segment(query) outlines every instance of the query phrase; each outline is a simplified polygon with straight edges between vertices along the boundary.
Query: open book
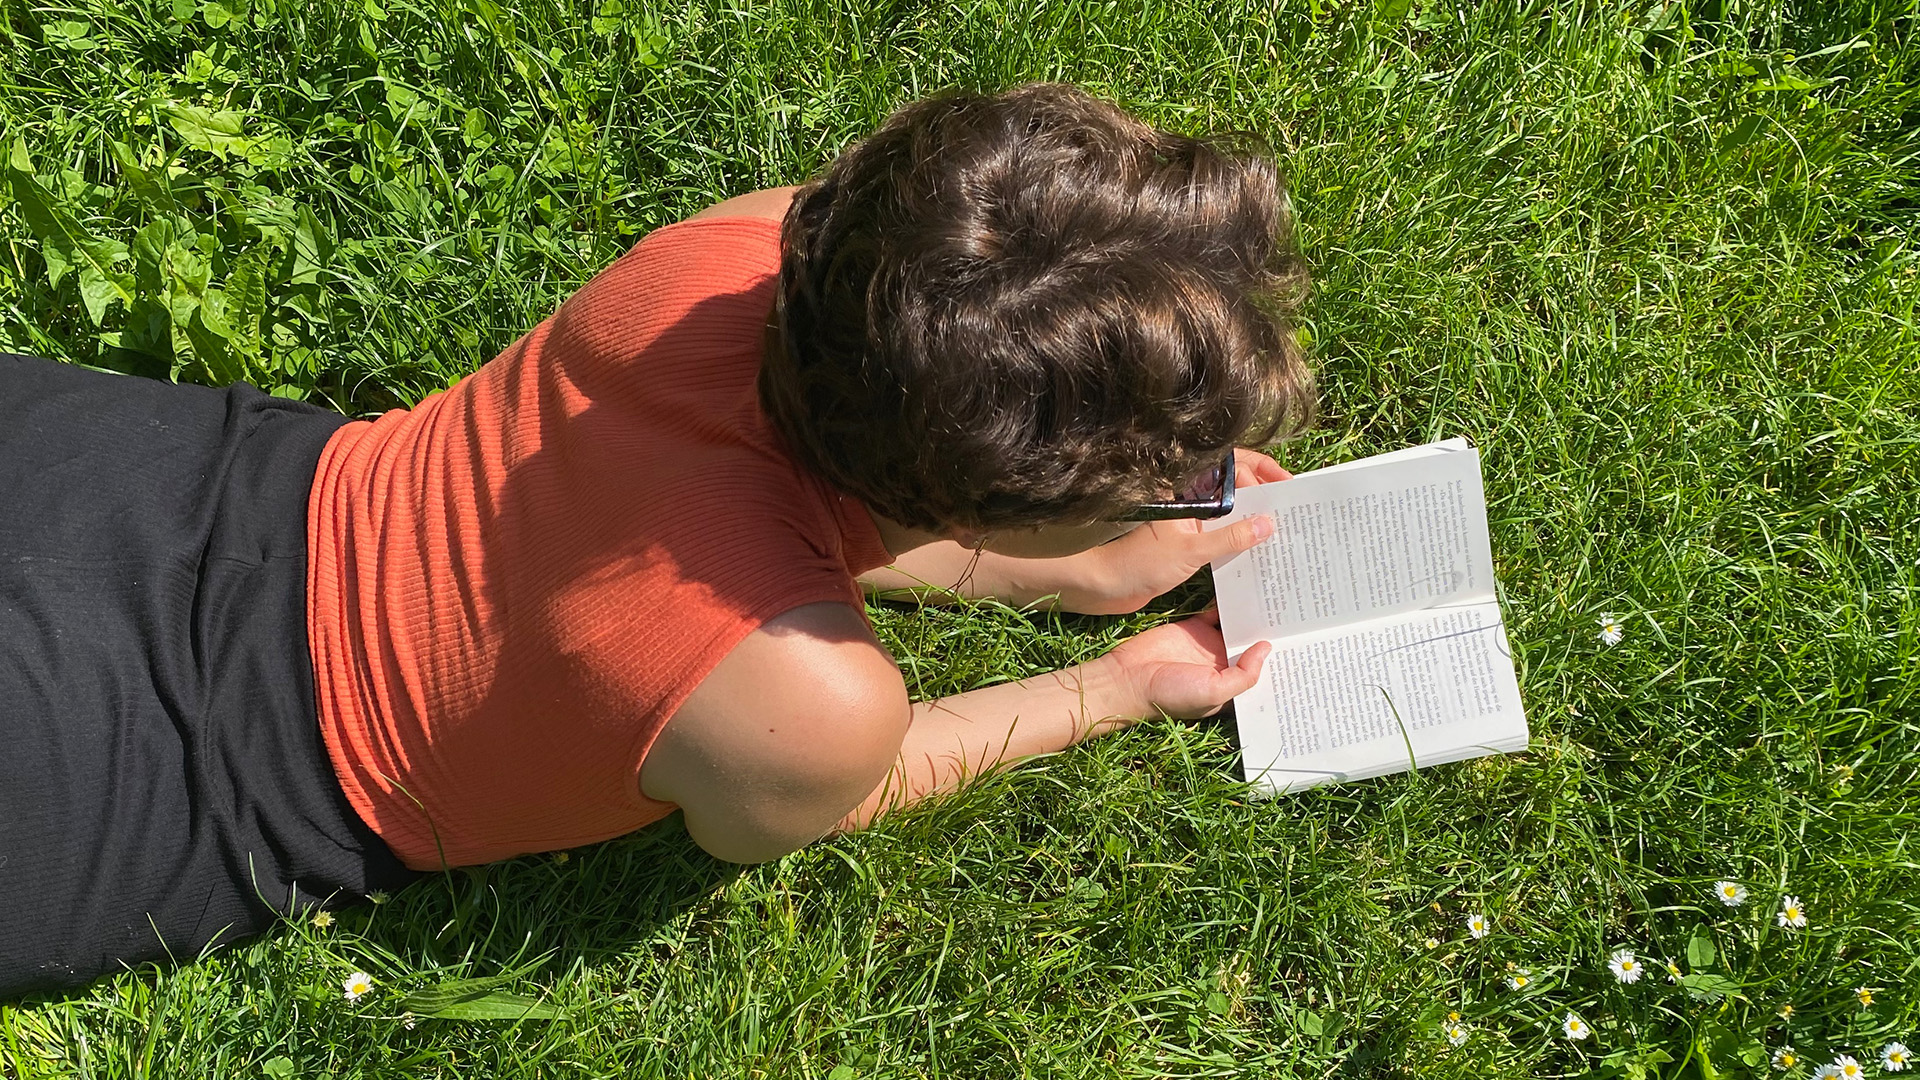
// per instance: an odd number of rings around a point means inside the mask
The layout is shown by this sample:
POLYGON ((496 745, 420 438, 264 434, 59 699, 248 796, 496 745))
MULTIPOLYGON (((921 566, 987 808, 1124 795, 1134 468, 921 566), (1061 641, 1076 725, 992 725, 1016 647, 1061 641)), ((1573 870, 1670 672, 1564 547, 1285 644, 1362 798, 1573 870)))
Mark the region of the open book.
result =
POLYGON ((1262 512, 1272 516, 1277 530, 1266 542, 1212 568, 1227 651, 1232 660, 1262 639, 1274 646, 1258 684, 1235 700, 1246 779, 1275 793, 1525 748, 1529 734, 1496 594, 1478 452, 1463 439, 1451 439, 1320 469, 1284 482, 1241 488, 1233 514, 1209 523, 1214 529, 1262 512))

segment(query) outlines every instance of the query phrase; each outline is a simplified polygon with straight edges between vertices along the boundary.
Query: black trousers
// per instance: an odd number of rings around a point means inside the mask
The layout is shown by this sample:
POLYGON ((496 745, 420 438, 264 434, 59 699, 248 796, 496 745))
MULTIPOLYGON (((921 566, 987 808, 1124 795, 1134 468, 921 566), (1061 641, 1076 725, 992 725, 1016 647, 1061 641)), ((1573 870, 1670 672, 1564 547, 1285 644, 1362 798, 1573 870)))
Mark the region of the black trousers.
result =
POLYGON ((319 452, 344 417, 242 386, 218 390, 94 372, 37 358, 0 355, 0 999, 31 990, 69 988, 142 960, 190 960, 205 949, 259 932, 279 917, 402 885, 413 877, 346 804, 319 735, 305 617, 306 504, 319 452))

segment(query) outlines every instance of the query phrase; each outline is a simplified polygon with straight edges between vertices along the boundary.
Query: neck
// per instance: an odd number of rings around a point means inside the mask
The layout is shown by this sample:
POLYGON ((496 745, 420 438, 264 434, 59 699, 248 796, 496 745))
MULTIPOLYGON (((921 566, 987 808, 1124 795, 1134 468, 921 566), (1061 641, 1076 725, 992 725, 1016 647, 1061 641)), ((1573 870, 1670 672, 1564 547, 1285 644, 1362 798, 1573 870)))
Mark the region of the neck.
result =
POLYGON ((897 558, 914 549, 938 542, 951 540, 965 543, 968 547, 977 542, 978 537, 971 534, 964 536, 956 536, 936 533, 900 524, 872 510, 866 509, 890 557, 897 558))

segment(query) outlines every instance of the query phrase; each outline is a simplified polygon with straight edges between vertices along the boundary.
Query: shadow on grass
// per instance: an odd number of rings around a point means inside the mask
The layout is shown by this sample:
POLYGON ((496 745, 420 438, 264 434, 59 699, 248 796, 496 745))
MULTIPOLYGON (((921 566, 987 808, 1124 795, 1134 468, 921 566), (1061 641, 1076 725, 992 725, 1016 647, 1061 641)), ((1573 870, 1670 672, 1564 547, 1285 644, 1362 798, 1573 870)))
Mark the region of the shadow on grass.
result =
POLYGON ((713 859, 690 840, 677 815, 634 834, 594 846, 430 875, 371 911, 360 934, 369 944, 390 954, 410 971, 465 966, 474 974, 490 974, 546 956, 545 971, 563 970, 577 962, 593 965, 632 953, 642 943, 663 938, 662 931, 741 874, 747 868, 713 859))

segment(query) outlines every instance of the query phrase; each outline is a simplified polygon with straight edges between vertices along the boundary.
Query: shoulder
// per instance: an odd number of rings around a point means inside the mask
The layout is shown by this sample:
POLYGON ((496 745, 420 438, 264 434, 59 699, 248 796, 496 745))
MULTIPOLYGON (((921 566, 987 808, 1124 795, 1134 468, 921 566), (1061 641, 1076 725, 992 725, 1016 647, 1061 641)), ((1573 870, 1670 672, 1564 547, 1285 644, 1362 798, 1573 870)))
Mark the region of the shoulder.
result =
POLYGON ((727 217, 743 217, 776 220, 783 220, 797 187, 788 186, 765 189, 733 197, 707 207, 690 216, 687 220, 700 220, 727 217))
POLYGON ((757 361, 780 264, 780 220, 771 213, 775 201, 761 198, 780 188, 725 201, 682 220, 652 230, 589 281, 560 307, 551 331, 564 342, 600 348, 614 361, 626 361, 638 346, 669 338, 705 354, 716 348, 752 351, 757 361), (728 205, 745 201, 736 213, 728 205))
POLYGON ((892 659, 850 603, 806 603, 767 621, 727 654, 672 717, 647 754, 639 780, 646 796, 683 807, 689 832, 708 853, 730 861, 757 862, 779 857, 821 836, 880 785, 897 758, 911 714, 905 684, 892 659))

